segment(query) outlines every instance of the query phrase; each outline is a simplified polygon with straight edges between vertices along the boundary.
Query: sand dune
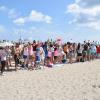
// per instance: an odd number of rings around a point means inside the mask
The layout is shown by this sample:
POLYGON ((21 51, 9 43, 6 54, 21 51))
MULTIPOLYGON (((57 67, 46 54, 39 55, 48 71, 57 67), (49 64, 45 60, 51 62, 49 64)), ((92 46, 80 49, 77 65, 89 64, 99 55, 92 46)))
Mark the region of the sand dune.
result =
POLYGON ((72 64, 68 64, 63 66, 52 68, 48 68, 40 70, 29 71, 25 70, 19 70, 16 72, 5 72, 5 74, 4 76, 0 76, 0 100, 100 100, 100 60, 94 60, 96 61, 89 62, 72 64))

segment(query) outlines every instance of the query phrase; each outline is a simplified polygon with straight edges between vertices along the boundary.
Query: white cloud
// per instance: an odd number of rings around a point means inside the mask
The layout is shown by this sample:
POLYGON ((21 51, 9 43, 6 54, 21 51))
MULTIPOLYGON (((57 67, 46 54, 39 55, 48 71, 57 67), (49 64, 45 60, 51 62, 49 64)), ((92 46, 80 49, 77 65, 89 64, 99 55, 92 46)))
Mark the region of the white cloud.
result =
POLYGON ((50 23, 52 19, 50 16, 46 15, 43 14, 43 13, 35 11, 36 10, 32 10, 29 16, 28 17, 29 21, 44 22, 49 23, 50 23))
POLYGON ((96 5, 100 5, 100 0, 75 0, 75 4, 76 3, 79 5, 83 7, 91 7, 96 5))
POLYGON ((99 28, 100 24, 100 21, 92 21, 88 23, 87 21, 87 23, 83 23, 82 26, 88 27, 92 29, 99 30, 100 30, 100 26, 99 28))
POLYGON ((44 19, 45 19, 46 23, 51 23, 52 18, 50 16, 46 15, 44 19))
POLYGON ((100 29, 98 27, 99 24, 100 26, 100 16, 99 18, 100 14, 100 2, 97 1, 99 0, 94 1, 96 0, 92 0, 92 3, 91 1, 90 3, 91 0, 76 0, 75 3, 71 4, 67 7, 67 11, 65 12, 72 14, 74 18, 73 20, 68 23, 72 24, 70 23, 76 23, 80 25, 96 29, 100 29))
POLYGON ((28 18, 30 21, 37 21, 38 22, 43 21, 43 19, 44 15, 40 12, 39 12, 32 10, 28 18))
POLYGON ((70 13, 76 13, 74 14, 79 13, 80 13, 80 9, 81 10, 79 6, 80 5, 78 5, 74 3, 74 4, 69 5, 67 8, 68 9, 67 12, 70 13))
POLYGON ((8 9, 4 6, 0 6, 0 11, 6 11, 8 9))
POLYGON ((43 13, 35 11, 36 10, 32 10, 28 16, 19 18, 13 21, 13 22, 17 24, 17 25, 26 23, 27 22, 40 22, 51 23, 52 19, 50 16, 46 15, 43 14, 43 13))
POLYGON ((25 21, 25 19, 23 18, 19 18, 13 21, 13 22, 18 25, 24 25, 25 21))
POLYGON ((7 13, 8 17, 8 18, 12 19, 14 23, 18 25, 22 25, 26 23, 27 22, 40 22, 51 23, 52 19, 53 18, 49 16, 44 14, 41 12, 40 12, 33 10, 29 13, 30 14, 24 17, 19 17, 19 18, 17 17, 21 14, 15 11, 17 10, 15 8, 11 8, 11 9, 5 6, 0 6, 0 11, 5 12, 7 13))
POLYGON ((15 9, 16 8, 9 8, 5 6, 0 6, 0 12, 6 13, 8 17, 8 18, 13 19, 17 18, 19 15, 18 11, 17 13, 15 9))

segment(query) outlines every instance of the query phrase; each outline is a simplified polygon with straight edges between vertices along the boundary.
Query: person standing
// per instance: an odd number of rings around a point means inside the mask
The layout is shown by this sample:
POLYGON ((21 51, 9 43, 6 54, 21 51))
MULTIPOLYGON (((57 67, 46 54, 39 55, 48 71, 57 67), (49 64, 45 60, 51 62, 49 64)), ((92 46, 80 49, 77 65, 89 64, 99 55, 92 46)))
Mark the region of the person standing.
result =
POLYGON ((15 69, 17 72, 17 68, 19 63, 20 51, 19 44, 16 44, 15 49, 14 59, 15 61, 15 69))
POLYGON ((7 65, 7 69, 8 71, 10 66, 11 68, 11 57, 12 59, 11 53, 11 49, 8 45, 5 49, 5 50, 7 54, 7 63, 6 61, 7 65))
POLYGON ((44 66, 45 54, 44 50, 42 46, 40 46, 40 56, 41 64, 44 66))
POLYGON ((41 53, 40 48, 40 44, 38 42, 36 49, 36 56, 35 54, 36 58, 36 69, 40 69, 40 62, 41 60, 40 51, 41 53))
POLYGON ((69 63, 72 64, 73 60, 72 62, 73 58, 72 60, 73 56, 73 47, 71 43, 70 43, 68 47, 68 55, 69 63))
POLYGON ((28 43, 28 63, 27 67, 29 68, 32 63, 32 58, 34 54, 32 44, 30 43, 28 43))
POLYGON ((7 57, 6 58, 7 54, 4 48, 2 46, 0 49, 0 54, 1 66, 1 73, 0 74, 2 75, 5 69, 7 57))
POLYGON ((28 67, 28 60, 29 56, 28 47, 26 44, 23 49, 23 53, 24 65, 25 68, 28 67))
POLYGON ((78 62, 81 62, 83 60, 82 55, 82 53, 83 49, 81 44, 79 42, 76 50, 77 51, 77 55, 76 60, 78 62))

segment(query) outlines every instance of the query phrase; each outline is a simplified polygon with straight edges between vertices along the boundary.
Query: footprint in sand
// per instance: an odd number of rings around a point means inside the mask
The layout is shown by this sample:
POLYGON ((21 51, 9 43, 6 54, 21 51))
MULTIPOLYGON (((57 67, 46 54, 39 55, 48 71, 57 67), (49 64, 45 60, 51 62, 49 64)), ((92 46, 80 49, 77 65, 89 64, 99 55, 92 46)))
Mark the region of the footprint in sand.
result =
POLYGON ((96 88, 96 85, 92 85, 93 88, 96 88))
POLYGON ((96 86, 97 85, 92 85, 93 88, 97 88, 96 87, 100 88, 100 85, 96 86))
POLYGON ((98 85, 98 88, 100 88, 100 85, 98 85))
POLYGON ((89 100, 86 98, 82 99, 85 100, 89 100))

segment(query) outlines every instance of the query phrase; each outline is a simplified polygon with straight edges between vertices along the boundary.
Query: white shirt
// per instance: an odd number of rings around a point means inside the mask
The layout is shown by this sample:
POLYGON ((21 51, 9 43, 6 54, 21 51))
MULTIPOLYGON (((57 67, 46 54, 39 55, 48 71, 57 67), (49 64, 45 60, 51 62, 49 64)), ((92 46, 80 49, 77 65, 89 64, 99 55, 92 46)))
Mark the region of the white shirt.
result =
POLYGON ((96 53, 96 47, 97 46, 93 45, 91 47, 92 52, 95 53, 96 53))
POLYGON ((41 56, 44 57, 45 57, 45 55, 44 51, 42 47, 40 47, 40 53, 42 53, 41 56))
POLYGON ((25 47, 23 53, 23 55, 27 55, 25 56, 29 55, 28 49, 29 48, 25 47))
POLYGON ((5 50, 0 50, 0 53, 1 61, 6 61, 6 60, 7 52, 6 54, 5 50))

